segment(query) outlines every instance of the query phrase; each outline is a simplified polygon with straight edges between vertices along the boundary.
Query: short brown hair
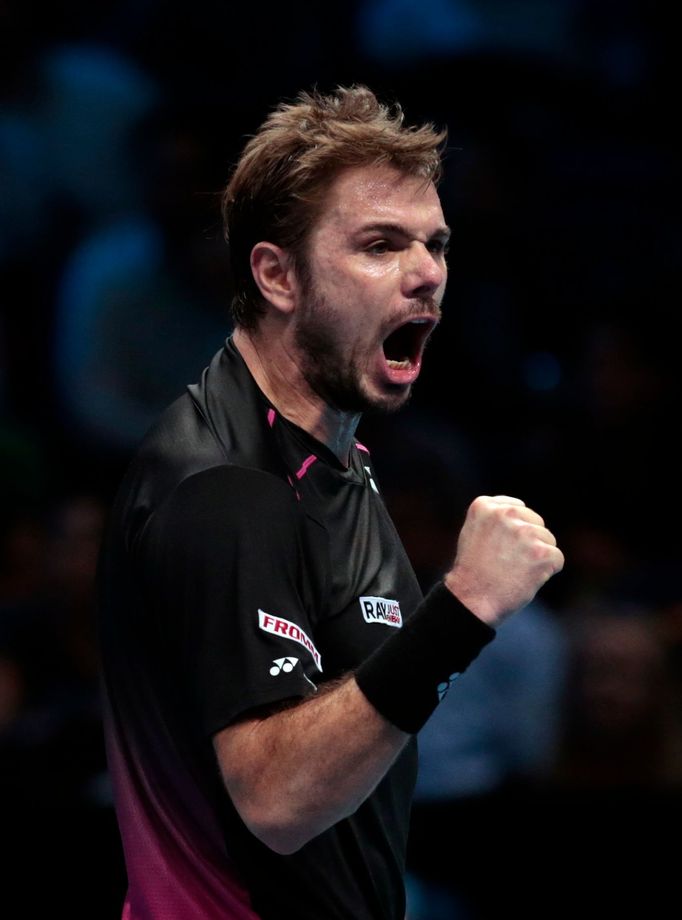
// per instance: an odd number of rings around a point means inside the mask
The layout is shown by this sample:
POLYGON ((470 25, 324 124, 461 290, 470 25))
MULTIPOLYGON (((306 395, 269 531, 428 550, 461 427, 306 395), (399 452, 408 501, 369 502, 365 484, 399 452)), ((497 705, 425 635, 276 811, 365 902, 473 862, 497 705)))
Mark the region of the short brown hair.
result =
POLYGON ((303 91, 293 103, 282 103, 270 114, 257 133, 247 144, 223 194, 222 203, 225 236, 229 243, 234 287, 232 310, 235 323, 246 328, 253 328, 264 311, 263 301, 250 269, 250 252, 257 241, 266 240, 290 251, 297 270, 303 278, 306 272, 305 244, 330 183, 341 170, 352 167, 388 164, 407 174, 437 183, 441 175, 441 150, 447 134, 428 124, 418 127, 404 127, 402 108, 397 104, 383 105, 368 87, 356 85, 348 88, 339 87, 329 95, 303 91))

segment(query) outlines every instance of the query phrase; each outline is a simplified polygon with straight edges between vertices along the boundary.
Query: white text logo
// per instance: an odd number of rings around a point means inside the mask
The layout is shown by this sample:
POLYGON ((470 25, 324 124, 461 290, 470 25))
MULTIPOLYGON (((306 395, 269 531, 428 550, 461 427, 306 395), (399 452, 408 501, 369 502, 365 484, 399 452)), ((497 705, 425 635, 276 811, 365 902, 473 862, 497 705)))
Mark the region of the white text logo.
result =
POLYGON ((360 605, 362 610, 364 619, 368 623, 382 623, 399 629, 402 625, 402 617, 398 601, 380 597, 364 596, 359 598, 360 605))
POLYGON ((281 617, 269 614, 259 608, 259 625, 261 629, 269 633, 287 638, 297 642, 309 651, 319 671, 322 671, 321 661, 321 657, 313 642, 302 629, 295 624, 281 617))

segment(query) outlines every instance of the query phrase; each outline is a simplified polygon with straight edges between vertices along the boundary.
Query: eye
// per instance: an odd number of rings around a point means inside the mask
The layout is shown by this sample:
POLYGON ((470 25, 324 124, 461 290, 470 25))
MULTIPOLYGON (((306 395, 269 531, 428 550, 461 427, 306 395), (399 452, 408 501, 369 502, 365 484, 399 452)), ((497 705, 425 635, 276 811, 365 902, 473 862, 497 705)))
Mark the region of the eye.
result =
POLYGON ((365 251, 371 254, 377 255, 381 255, 387 253, 390 248, 388 241, 384 240, 379 240, 374 242, 367 246, 365 251))
POLYGON ((444 239, 435 239, 427 242, 427 248, 431 253, 445 256, 449 251, 449 241, 444 239))

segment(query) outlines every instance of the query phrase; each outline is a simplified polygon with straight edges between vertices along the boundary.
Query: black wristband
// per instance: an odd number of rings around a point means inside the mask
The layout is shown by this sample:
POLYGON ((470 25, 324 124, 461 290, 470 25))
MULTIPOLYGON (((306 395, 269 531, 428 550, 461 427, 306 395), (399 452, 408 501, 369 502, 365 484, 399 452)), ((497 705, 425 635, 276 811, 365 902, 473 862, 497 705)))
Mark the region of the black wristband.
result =
POLYGON ((355 672, 355 678, 361 690, 377 711, 402 731, 413 734, 420 730, 449 688, 450 681, 463 672, 495 635, 495 630, 479 619, 460 603, 443 583, 439 583, 429 593, 403 627, 384 642, 355 672))

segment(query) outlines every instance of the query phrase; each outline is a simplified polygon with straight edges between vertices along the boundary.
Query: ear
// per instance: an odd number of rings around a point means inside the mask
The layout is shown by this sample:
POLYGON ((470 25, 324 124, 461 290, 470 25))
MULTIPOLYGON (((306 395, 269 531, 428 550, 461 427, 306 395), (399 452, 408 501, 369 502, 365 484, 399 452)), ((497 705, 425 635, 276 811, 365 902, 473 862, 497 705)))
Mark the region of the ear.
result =
POLYGON ((292 261, 287 251, 276 245, 268 242, 263 241, 256 244, 251 251, 250 264, 254 279, 263 297, 279 311, 283 313, 292 313, 295 307, 297 295, 297 287, 292 261))

